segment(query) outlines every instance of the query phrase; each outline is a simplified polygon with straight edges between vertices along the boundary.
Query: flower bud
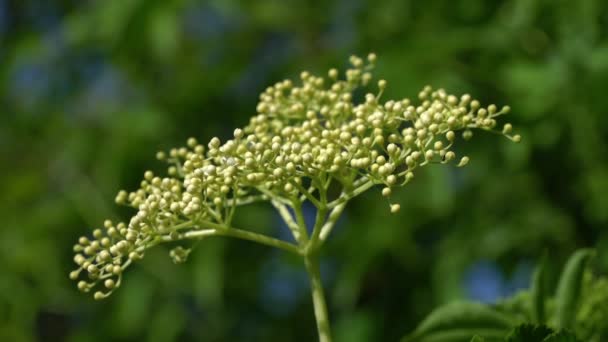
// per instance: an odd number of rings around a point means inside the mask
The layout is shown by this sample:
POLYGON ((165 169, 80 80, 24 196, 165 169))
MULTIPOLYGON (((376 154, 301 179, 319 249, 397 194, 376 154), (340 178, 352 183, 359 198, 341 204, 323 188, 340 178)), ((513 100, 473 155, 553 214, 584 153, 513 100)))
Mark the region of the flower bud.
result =
POLYGON ((399 212, 400 210, 400 204, 394 204, 390 205, 390 212, 394 214, 395 213, 399 212))
POLYGON ((77 285, 77 288, 81 291, 86 291, 88 288, 88 283, 84 281, 79 281, 77 285))
POLYGON ((104 286, 109 289, 113 289, 115 286, 115 281, 112 279, 106 279, 104 283, 104 286))
POLYGON ((382 189, 382 196, 386 197, 390 196, 392 192, 390 188, 388 187, 386 187, 382 189))
POLYGON ((469 160, 469 157, 467 156, 463 156, 465 157, 462 157, 458 165, 456 166, 461 167, 462 167, 468 164, 469 160))

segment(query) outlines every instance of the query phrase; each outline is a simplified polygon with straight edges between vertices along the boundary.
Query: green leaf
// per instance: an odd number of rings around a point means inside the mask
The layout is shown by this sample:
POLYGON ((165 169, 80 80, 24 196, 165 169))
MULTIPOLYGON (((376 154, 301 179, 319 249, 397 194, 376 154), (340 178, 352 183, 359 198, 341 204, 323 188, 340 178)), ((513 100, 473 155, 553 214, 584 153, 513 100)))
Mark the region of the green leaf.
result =
POLYGON ((526 323, 518 326, 512 330, 506 338, 506 342, 580 342, 573 333, 566 330, 555 331, 544 325, 535 325, 526 323))
POLYGON ((545 338, 542 342, 577 342, 581 341, 575 336, 575 334, 569 331, 565 330, 561 330, 557 332, 555 332, 545 338))
POLYGON ((411 335, 404 338, 404 342, 424 341, 425 342, 456 342, 458 341, 469 342, 472 336, 477 335, 484 337, 490 341, 499 341, 516 323, 512 317, 502 313, 489 306, 477 303, 463 302, 453 303, 440 307, 435 310, 425 318, 411 335))
POLYGON ((485 341, 484 338, 480 337, 479 335, 475 335, 475 337, 474 335, 470 342, 483 342, 485 341))
POLYGON ((581 291, 584 272, 588 261, 593 256, 594 251, 590 249, 581 249, 573 254, 569 259, 560 278, 556 295, 556 304, 557 328, 566 328, 571 329, 577 312, 581 291))
POLYGON ((506 342, 539 342, 544 341, 545 338, 551 335, 554 331, 548 327, 544 325, 535 325, 526 323, 518 326, 513 329, 506 338, 506 342))
POLYGON ((541 324, 545 323, 545 314, 546 284, 546 254, 544 254, 541 260, 534 273, 532 283, 531 289, 532 309, 532 321, 537 324, 541 324))

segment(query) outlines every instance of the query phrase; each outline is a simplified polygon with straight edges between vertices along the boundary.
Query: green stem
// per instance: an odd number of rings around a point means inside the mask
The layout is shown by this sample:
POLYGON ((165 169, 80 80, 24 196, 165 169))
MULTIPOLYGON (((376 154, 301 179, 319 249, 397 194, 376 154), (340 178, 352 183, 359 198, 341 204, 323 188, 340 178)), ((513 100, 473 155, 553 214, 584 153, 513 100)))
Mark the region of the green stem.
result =
MULTIPOLYGON (((301 255, 299 248, 294 244, 287 242, 261 234, 243 230, 231 227, 227 227, 208 222, 202 223, 211 229, 193 230, 177 235, 176 239, 193 239, 211 236, 226 236, 256 242, 265 245, 278 248, 297 255, 301 255)), ((163 240, 170 241, 174 240, 167 235, 163 240)))
POLYGON ((302 232, 299 225, 293 219, 287 207, 283 204, 277 201, 271 201, 272 204, 283 219, 283 220, 291 231, 294 238, 300 245, 303 239, 305 243, 307 239, 306 231, 302 232))
POLYGON ((318 208, 311 238, 309 242, 306 247, 307 251, 312 249, 317 250, 320 246, 319 242, 319 238, 321 231, 321 229, 324 223, 327 212, 327 210, 324 206, 319 208, 318 208))
POLYGON ((305 265, 310 279, 312 298, 319 339, 319 342, 331 342, 331 335, 330 326, 327 309, 324 292, 320 275, 319 266, 319 261, 317 255, 313 254, 314 255, 306 255, 304 258, 305 265))
POLYGON ((327 208, 333 208, 343 203, 344 203, 366 191, 374 185, 374 181, 368 180, 356 186, 357 187, 351 191, 345 192, 337 199, 327 204, 327 208))
POLYGON ((346 201, 335 206, 330 213, 328 218, 325 223, 320 230, 319 238, 322 242, 326 240, 334 226, 337 221, 341 215, 343 211, 346 206, 346 201))
POLYGON ((223 231, 218 231, 219 235, 228 236, 251 241, 277 248, 296 254, 300 254, 298 247, 290 243, 273 238, 264 235, 251 232, 234 228, 230 228, 223 231))
POLYGON ((291 184, 295 186, 302 194, 304 194, 307 199, 317 208, 321 206, 321 203, 307 190, 300 184, 296 182, 291 182, 291 184))
POLYGON ((302 202, 298 199, 293 200, 292 208, 294 209, 294 213, 296 218, 297 225, 300 233, 301 238, 300 245, 303 246, 308 243, 308 235, 307 228, 302 209, 302 202))

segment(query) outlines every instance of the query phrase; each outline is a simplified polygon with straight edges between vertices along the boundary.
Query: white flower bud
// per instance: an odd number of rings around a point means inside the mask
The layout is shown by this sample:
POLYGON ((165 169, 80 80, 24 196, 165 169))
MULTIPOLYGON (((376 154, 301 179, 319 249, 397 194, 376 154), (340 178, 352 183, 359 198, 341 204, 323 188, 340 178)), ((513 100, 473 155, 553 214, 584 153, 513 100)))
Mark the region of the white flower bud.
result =
POLYGON ((104 286, 109 289, 113 289, 115 287, 115 283, 113 279, 106 279, 104 283, 104 286))
POLYGON ((448 151, 445 155, 444 157, 446 162, 449 161, 453 160, 455 157, 455 153, 452 151, 448 151))
POLYGON ((77 285, 78 289, 81 291, 86 291, 88 287, 88 284, 84 281, 79 281, 77 285))
POLYGON ((455 133, 452 131, 448 131, 446 134, 446 139, 451 142, 454 141, 455 137, 455 133))
POLYGON ((406 181, 408 182, 412 179, 414 178, 414 174, 411 172, 407 172, 405 176, 406 181))
POLYGON ((462 167, 468 164, 469 160, 469 157, 467 156, 463 156, 465 157, 462 157, 458 165, 456 166, 461 167, 462 167))
POLYGON ((496 105, 492 104, 488 106, 488 110, 489 114, 493 114, 496 113, 497 109, 496 105))

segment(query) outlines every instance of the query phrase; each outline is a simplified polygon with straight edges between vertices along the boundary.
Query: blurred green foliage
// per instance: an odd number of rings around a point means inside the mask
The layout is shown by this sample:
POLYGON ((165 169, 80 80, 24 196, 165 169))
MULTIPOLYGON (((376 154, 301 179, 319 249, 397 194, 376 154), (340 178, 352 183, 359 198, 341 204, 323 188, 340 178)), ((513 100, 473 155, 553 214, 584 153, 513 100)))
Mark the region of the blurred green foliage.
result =
POLYGON ((589 342, 598 342, 606 339, 608 328, 606 317, 606 309, 608 301, 608 279, 604 276, 596 276, 597 271, 593 261, 595 252, 591 249, 579 249, 569 257, 556 283, 550 283, 545 269, 547 265, 545 257, 536 268, 530 289, 518 291, 510 297, 502 298, 495 304, 484 304, 467 301, 458 301, 437 307, 418 325, 414 331, 402 339, 403 342, 423 342, 430 341, 457 342, 481 341, 534 342, 582 341, 589 342))
MULTIPOLYGON (((111 203, 119 188, 135 188, 145 168, 162 168, 153 158, 155 151, 178 145, 188 137, 227 136, 235 127, 244 125, 254 110, 258 94, 269 84, 307 69, 318 72, 341 65, 349 54, 373 51, 379 55, 378 74, 390 83, 388 97, 414 96, 425 83, 472 94, 485 103, 508 104, 513 108, 511 119, 525 138, 519 145, 481 138, 461 150, 472 158, 466 169, 429 168, 398 196, 403 210, 396 216, 390 216, 385 202, 373 191, 355 202, 329 244, 324 273, 337 341, 396 340, 412 329, 434 306, 459 298, 476 298, 475 288, 484 284, 474 271, 480 261, 491 264, 499 279, 496 295, 507 295, 520 277, 527 287, 526 267, 546 250, 550 251, 549 270, 555 279, 558 265, 578 246, 596 246, 605 265, 608 180, 608 96, 608 3, 600 0, 420 1, 356 0, 315 1, 241 0, 18 1, 0 0, 0 280, 0 341, 312 341, 316 334, 302 264, 266 248, 240 241, 212 240, 201 242, 186 265, 172 265, 165 249, 159 248, 129 273, 123 288, 110 300, 100 304, 79 293, 68 279, 73 241, 87 229, 99 226, 105 217, 126 218, 130 212, 111 203)), ((241 213, 239 224, 279 235, 284 233, 267 207, 253 207, 241 213)))

